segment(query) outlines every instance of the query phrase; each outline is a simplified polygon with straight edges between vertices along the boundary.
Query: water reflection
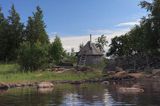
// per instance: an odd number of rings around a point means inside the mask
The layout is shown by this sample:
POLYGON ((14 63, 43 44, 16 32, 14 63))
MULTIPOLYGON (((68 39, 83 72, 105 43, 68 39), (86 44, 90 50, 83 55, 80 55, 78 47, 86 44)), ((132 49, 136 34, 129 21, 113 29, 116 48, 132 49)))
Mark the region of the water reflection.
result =
POLYGON ((143 87, 145 91, 144 93, 136 94, 124 94, 117 92, 117 87, 124 86, 132 86, 128 84, 126 84, 108 85, 96 84, 92 84, 72 85, 64 84, 66 85, 56 85, 54 89, 49 89, 42 90, 35 88, 21 88, 11 89, 7 91, 0 92, 0 106, 123 106, 125 105, 130 106, 134 105, 139 106, 159 106, 160 104, 159 97, 160 99, 160 92, 159 85, 160 87, 160 82, 156 82, 151 81, 151 82, 147 81, 147 84, 145 80, 145 82, 141 82, 143 87))
POLYGON ((160 94, 160 90, 158 86, 160 86, 160 82, 155 81, 151 80, 142 80, 140 83, 142 87, 144 90, 144 92, 143 93, 127 94, 129 93, 124 94, 117 92, 117 87, 133 86, 131 85, 133 84, 127 84, 113 85, 109 87, 108 86, 109 93, 110 91, 111 96, 116 102, 117 105, 119 103, 124 105, 128 104, 129 105, 144 106, 160 106, 160 100, 159 102, 160 94))
POLYGON ((49 93, 53 91, 53 88, 39 88, 37 89, 39 93, 49 93))

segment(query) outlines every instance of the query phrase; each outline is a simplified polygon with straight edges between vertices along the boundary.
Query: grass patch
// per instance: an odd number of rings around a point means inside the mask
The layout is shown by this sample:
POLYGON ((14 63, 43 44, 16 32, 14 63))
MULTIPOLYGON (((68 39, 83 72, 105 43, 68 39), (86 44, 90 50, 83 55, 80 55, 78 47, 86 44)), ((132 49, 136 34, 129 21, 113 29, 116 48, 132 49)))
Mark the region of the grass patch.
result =
POLYGON ((88 79, 100 77, 101 76, 101 72, 100 71, 84 72, 79 72, 71 70, 70 71, 66 71, 62 73, 58 73, 49 71, 44 71, 28 72, 24 72, 20 71, 20 69, 19 65, 15 64, 1 64, 0 67, 0 82, 6 82, 10 83, 15 82, 27 82, 44 81, 52 81, 57 80, 61 81, 66 80, 76 81, 88 79))

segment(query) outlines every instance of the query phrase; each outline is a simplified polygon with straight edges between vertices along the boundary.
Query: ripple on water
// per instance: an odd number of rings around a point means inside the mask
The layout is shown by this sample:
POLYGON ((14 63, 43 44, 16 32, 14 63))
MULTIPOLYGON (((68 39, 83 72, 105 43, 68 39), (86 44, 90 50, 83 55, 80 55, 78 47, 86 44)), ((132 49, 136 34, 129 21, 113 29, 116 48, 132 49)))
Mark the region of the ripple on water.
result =
POLYGON ((35 88, 21 88, 9 89, 8 91, 4 91, 0 93, 0 106, 159 106, 160 104, 159 97, 160 99, 160 91, 157 84, 149 82, 148 82, 143 85, 145 92, 140 94, 124 94, 117 92, 116 88, 124 85, 110 85, 108 86, 100 84, 83 84, 78 86, 70 85, 58 85, 52 90, 47 90, 47 92, 42 92, 35 88))

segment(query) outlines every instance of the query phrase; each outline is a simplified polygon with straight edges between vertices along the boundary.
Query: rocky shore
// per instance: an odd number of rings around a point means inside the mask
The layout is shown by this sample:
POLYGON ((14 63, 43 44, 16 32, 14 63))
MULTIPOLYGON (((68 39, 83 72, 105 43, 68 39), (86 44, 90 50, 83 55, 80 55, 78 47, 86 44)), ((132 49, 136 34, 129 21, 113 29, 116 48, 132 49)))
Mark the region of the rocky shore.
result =
MULTIPOLYGON (((24 83, 0 83, 0 89, 5 89, 6 90, 10 88, 26 87, 38 87, 39 85, 38 84, 42 82, 26 82, 24 83)), ((75 81, 47 81, 48 83, 57 84, 76 84, 91 83, 99 83, 104 82, 107 80, 109 83, 109 80, 111 81, 114 81, 112 80, 108 79, 108 80, 107 79, 89 79, 91 80, 87 80, 75 81)))
MULTIPOLYGON (((156 80, 160 79, 160 74, 156 74, 160 72, 159 71, 156 73, 152 74, 136 73, 128 73, 124 71, 119 71, 121 72, 114 72, 114 73, 112 72, 105 75, 105 73, 101 78, 87 79, 88 80, 73 81, 69 80, 59 81, 53 80, 55 81, 49 81, 45 82, 49 84, 46 84, 46 86, 53 84, 53 85, 56 84, 77 84, 90 83, 94 83, 111 84, 115 84, 120 82, 135 81, 136 81, 140 79, 147 78, 152 79, 150 78, 154 79, 158 79, 156 80)), ((6 83, 0 82, 0 89, 6 89, 20 87, 38 87, 40 83, 43 83, 43 81, 39 81, 41 82, 29 82, 13 83, 6 83)))
MULTIPOLYGON (((105 83, 103 84, 116 83, 117 81, 118 80, 107 79, 109 80, 103 79, 91 79, 89 80, 74 81, 48 81, 49 83, 56 84, 76 84, 91 83, 105 83)), ((33 82, 27 83, 29 82, 25 83, 0 83, 0 89, 6 89, 6 90, 10 88, 15 88, 18 87, 16 88, 21 87, 38 87, 38 84, 41 82, 33 82)), ((130 79, 129 79, 127 80, 132 80, 130 79)), ((125 81, 124 79, 123 81, 125 81)))

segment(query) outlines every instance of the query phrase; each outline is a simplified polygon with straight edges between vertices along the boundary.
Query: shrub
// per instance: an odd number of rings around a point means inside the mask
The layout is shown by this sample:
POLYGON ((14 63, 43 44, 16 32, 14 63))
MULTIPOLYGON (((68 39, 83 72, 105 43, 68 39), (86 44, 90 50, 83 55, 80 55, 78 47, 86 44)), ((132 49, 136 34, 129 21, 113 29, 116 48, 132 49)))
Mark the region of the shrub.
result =
POLYGON ((18 61, 20 65, 23 70, 35 70, 42 69, 46 67, 48 62, 48 45, 46 44, 42 44, 38 42, 33 44, 28 43, 30 42, 26 42, 22 44, 21 45, 21 49, 20 47, 18 61))
POLYGON ((59 64, 63 57, 64 53, 63 47, 61 41, 61 40, 57 35, 54 40, 54 42, 52 42, 51 46, 50 44, 50 52, 51 60, 54 61, 55 64, 59 64))

